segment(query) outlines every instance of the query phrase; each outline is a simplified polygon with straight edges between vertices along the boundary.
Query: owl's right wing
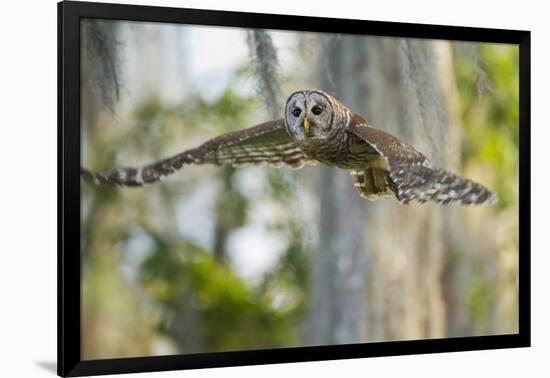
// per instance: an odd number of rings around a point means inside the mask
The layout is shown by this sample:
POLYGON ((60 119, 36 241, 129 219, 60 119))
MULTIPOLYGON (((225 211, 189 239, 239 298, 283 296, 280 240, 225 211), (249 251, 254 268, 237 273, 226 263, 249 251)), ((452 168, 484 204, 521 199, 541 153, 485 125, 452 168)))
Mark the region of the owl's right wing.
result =
POLYGON ((317 163, 307 158, 286 131, 283 118, 249 128, 217 136, 198 147, 184 151, 172 157, 141 167, 126 167, 100 172, 93 172, 85 168, 81 168, 81 178, 99 184, 106 184, 128 186, 140 186, 158 181, 175 172, 185 165, 194 164, 226 164, 241 165, 266 163, 277 167, 285 165, 295 168, 301 168, 305 163, 313 164, 317 163))
POLYGON ((366 143, 375 151, 379 158, 375 159, 370 158, 368 169, 361 174, 352 172, 354 176, 354 183, 361 195, 368 198, 374 194, 387 194, 389 188, 400 202, 407 204, 413 200, 421 202, 434 201, 444 204, 452 203, 467 204, 471 205, 496 202, 496 195, 482 185, 473 181, 440 168, 433 167, 427 158, 413 147, 401 141, 394 136, 381 130, 369 126, 359 116, 355 117, 356 122, 350 122, 348 129, 351 133, 366 143), (385 177, 383 185, 379 185, 383 177, 385 177), (369 189, 368 183, 377 190, 369 189), (370 176, 366 173, 370 170, 370 176))

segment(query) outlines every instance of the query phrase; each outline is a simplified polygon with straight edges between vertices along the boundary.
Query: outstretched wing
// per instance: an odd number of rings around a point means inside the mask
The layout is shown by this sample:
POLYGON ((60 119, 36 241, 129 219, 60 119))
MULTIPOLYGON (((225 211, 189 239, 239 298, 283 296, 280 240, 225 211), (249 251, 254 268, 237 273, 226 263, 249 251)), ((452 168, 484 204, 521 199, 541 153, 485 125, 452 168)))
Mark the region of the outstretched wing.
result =
MULTIPOLYGON (((480 184, 454 174, 443 169, 433 167, 426 157, 411 146, 402 142, 393 135, 369 126, 362 118, 355 116, 348 129, 351 133, 365 142, 377 152, 380 159, 369 159, 376 162, 371 171, 382 170, 388 186, 394 193, 398 200, 405 204, 413 200, 423 203, 430 200, 436 201, 442 204, 447 204, 452 202, 471 205, 485 203, 496 203, 496 195, 480 184)), ((382 192, 383 186, 375 187, 375 191, 368 190, 368 186, 362 186, 361 191, 366 192, 364 196, 368 198, 377 192, 382 192)), ((380 172, 376 172, 374 178, 381 177, 380 172)))
POLYGON ((232 164, 237 165, 266 163, 277 167, 285 164, 294 168, 300 168, 307 163, 315 164, 315 162, 307 158, 286 131, 283 119, 267 122, 250 128, 221 135, 210 140, 196 148, 187 150, 169 158, 139 168, 125 167, 103 172, 92 172, 85 168, 81 168, 81 177, 97 184, 107 184, 129 186, 139 186, 160 180, 180 169, 183 165, 192 164, 232 164))

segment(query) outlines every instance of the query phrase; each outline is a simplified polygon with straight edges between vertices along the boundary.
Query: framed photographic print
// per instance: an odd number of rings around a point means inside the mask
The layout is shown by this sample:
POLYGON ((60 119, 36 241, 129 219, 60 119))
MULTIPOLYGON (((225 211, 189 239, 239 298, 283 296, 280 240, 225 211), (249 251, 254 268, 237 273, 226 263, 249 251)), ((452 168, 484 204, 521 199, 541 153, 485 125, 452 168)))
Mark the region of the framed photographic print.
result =
POLYGON ((59 305, 58 375, 73 376, 518 347, 530 345, 530 161, 530 33, 525 31, 474 28, 65 1, 58 4, 59 46, 59 305))

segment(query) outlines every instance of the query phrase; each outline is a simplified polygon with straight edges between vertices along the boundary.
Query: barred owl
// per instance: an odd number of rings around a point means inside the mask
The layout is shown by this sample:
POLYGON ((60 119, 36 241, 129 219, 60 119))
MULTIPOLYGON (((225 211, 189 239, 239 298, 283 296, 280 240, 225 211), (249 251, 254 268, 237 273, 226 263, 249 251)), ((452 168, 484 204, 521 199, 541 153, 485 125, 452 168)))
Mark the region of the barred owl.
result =
POLYGON ((93 172, 81 167, 81 178, 99 184, 109 184, 127 186, 139 186, 161 180, 188 164, 231 164, 236 165, 265 163, 277 167, 284 165, 299 169, 306 164, 320 163, 350 171, 354 185, 360 196, 370 200, 394 195, 401 203, 435 201, 442 204, 455 203, 471 205, 496 202, 496 195, 480 184, 433 166, 425 156, 414 148, 388 133, 370 126, 366 120, 350 110, 334 97, 320 90, 303 90, 291 94, 286 103, 284 119, 271 121, 246 129, 218 136, 195 148, 187 150, 167 159, 138 168, 125 167, 103 172, 93 172))

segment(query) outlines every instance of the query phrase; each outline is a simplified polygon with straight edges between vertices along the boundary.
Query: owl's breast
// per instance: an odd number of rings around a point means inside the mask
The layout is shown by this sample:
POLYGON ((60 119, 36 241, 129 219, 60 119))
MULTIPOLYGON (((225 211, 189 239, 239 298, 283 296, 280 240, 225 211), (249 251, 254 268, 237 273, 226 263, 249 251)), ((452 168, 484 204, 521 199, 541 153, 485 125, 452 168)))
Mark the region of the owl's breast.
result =
POLYGON ((328 165, 335 165, 333 163, 339 160, 344 154, 344 152, 340 146, 333 143, 328 143, 328 141, 323 139, 315 139, 311 138, 304 141, 299 145, 304 154, 310 158, 317 160, 328 165))
POLYGON ((305 155, 322 163, 329 166, 336 166, 343 169, 358 169, 367 166, 376 159, 380 157, 376 151, 363 141, 359 141, 354 138, 349 138, 348 135, 344 134, 338 137, 322 139, 309 139, 304 141, 299 145, 305 155))

